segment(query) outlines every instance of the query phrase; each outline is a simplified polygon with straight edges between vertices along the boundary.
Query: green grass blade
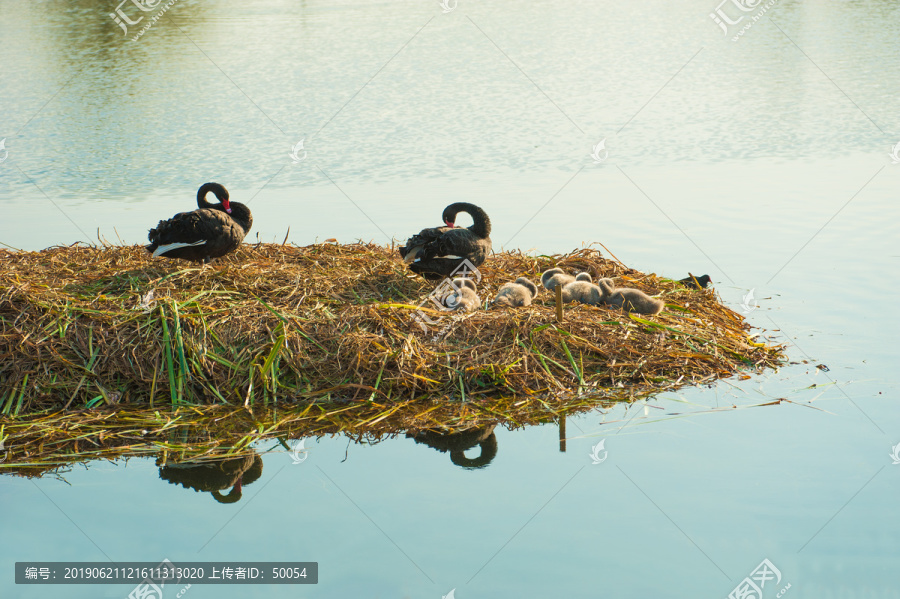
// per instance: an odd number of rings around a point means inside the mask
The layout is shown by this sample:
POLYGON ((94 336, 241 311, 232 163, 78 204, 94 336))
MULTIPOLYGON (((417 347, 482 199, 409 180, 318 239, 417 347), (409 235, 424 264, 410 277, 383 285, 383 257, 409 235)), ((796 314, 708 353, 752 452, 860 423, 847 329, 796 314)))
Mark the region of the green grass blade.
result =
POLYGON ((169 381, 170 397, 173 406, 178 404, 175 378, 173 349, 166 316, 162 305, 160 303, 160 318, 163 329, 163 336, 164 352, 169 381))

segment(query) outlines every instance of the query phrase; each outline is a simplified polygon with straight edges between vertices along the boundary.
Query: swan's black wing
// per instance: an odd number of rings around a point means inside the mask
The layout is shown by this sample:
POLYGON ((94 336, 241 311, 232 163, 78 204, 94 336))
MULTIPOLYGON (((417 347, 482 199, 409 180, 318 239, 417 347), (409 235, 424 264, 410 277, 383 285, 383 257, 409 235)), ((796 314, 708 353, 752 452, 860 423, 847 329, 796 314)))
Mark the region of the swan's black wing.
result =
POLYGON ((400 256, 407 262, 411 262, 419 256, 423 249, 441 238, 444 233, 453 229, 449 227, 435 227, 433 228, 427 228, 412 236, 408 239, 406 245, 399 248, 400 256))
POLYGON ((160 221, 156 228, 150 230, 148 237, 150 243, 146 249, 156 256, 201 261, 225 255, 239 246, 244 236, 244 229, 225 212, 212 209, 201 209, 190 212, 180 213, 168 220, 160 221))
POLYGON ((457 256, 466 258, 477 257, 482 251, 482 247, 481 240, 473 233, 469 229, 463 228, 455 228, 446 232, 437 239, 425 246, 424 250, 425 258, 447 256, 457 256))
POLYGON ((453 275, 466 259, 475 267, 482 264, 491 250, 491 242, 489 238, 480 238, 468 228, 437 227, 423 230, 409 239, 406 245, 400 248, 401 257, 409 264, 412 271, 431 281, 453 275))
POLYGON ((423 243, 417 257, 422 260, 428 260, 434 258, 449 257, 453 256, 467 259, 477 266, 483 262, 491 248, 490 240, 479 238, 467 228, 443 228, 446 230, 423 243))
POLYGON ((474 267, 480 266, 485 260, 491 249, 491 243, 489 239, 466 239, 462 236, 453 236, 445 235, 446 239, 442 238, 423 248, 419 257, 409 265, 411 270, 429 280, 436 280, 460 274, 466 260, 474 267), (437 255, 429 257, 433 251, 437 255))

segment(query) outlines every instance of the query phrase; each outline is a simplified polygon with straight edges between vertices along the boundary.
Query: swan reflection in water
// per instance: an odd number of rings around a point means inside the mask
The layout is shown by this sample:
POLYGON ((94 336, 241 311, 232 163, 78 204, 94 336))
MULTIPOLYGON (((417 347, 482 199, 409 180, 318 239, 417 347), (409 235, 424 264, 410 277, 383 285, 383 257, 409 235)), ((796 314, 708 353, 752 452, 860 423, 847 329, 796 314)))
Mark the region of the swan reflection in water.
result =
POLYGON ((441 452, 450 452, 450 458, 452 463, 465 469, 478 469, 486 467, 496 456, 498 448, 496 437, 493 431, 496 425, 491 425, 486 427, 478 427, 459 432, 447 433, 428 429, 414 433, 407 433, 407 437, 414 439, 416 443, 423 443, 441 452), (481 454, 475 458, 468 458, 464 452, 476 446, 480 446, 481 454))
POLYGON ((159 476, 163 480, 202 492, 209 492, 217 502, 226 504, 240 501, 242 494, 242 487, 255 481, 262 475, 263 463, 261 457, 254 452, 248 455, 212 461, 172 463, 167 464, 159 468, 159 476), (221 490, 231 489, 226 495, 222 495, 221 490))

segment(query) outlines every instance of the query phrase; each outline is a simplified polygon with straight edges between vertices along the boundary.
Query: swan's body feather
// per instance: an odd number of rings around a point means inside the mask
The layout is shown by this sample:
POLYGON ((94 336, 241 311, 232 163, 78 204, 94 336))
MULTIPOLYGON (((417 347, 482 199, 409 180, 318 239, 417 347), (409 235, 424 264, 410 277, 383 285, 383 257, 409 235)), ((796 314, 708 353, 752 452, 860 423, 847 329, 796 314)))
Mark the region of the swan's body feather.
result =
POLYGON ((167 252, 176 249, 184 247, 190 247, 202 245, 206 244, 206 240, 202 240, 192 243, 188 243, 176 242, 164 245, 158 246, 156 250, 151 254, 155 257, 161 256, 167 252))

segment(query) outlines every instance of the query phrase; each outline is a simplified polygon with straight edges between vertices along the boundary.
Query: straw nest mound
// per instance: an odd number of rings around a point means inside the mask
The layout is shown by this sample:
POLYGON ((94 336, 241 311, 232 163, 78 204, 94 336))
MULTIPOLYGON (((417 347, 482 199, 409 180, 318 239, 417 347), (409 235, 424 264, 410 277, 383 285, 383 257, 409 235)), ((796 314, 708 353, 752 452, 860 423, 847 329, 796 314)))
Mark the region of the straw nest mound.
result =
POLYGON ((436 285, 411 275, 392 249, 370 244, 323 244, 302 247, 272 244, 249 245, 210 266, 151 259, 141 247, 57 247, 38 252, 0 252, 0 412, 9 416, 53 408, 81 409, 120 404, 161 407, 191 404, 274 405, 289 402, 354 402, 399 406, 430 399, 483 400, 484 409, 505 410, 521 399, 551 407, 576 398, 631 399, 661 390, 778 365, 782 348, 752 342, 742 317, 720 303, 712 290, 689 290, 675 281, 637 272, 587 249, 560 256, 529 256, 518 253, 495 254, 480 269, 478 292, 483 302, 491 300, 501 284, 526 275, 537 283, 542 271, 553 266, 614 278, 617 285, 639 288, 664 300, 667 307, 660 315, 643 317, 612 309, 567 304, 563 321, 557 323, 552 294, 542 290, 533 306, 519 309, 489 308, 462 315, 442 312, 428 299, 436 285))

